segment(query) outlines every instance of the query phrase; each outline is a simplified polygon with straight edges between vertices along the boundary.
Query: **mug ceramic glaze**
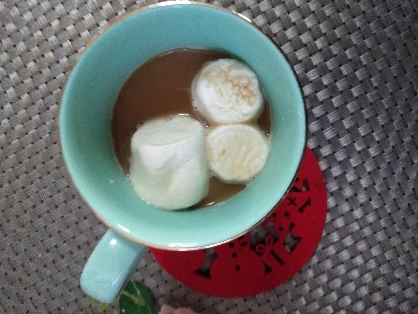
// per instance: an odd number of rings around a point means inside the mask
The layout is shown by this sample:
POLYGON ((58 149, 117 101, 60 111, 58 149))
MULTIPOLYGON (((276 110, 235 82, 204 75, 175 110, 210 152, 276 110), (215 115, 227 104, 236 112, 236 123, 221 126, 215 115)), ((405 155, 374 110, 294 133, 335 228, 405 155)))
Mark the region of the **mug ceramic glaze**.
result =
POLYGON ((301 161, 306 143, 306 118, 304 102, 300 88, 292 68, 275 44, 246 18, 228 10, 207 4, 172 1, 144 7, 121 18, 107 28, 89 44, 70 75, 64 91, 59 115, 60 137, 64 159, 73 182, 81 195, 97 216, 109 228, 88 260, 81 277, 81 287, 88 294, 99 301, 108 303, 114 300, 137 266, 148 246, 171 250, 189 250, 213 246, 233 239, 248 231, 263 220, 286 194, 295 177, 301 161), (111 134, 111 124, 112 110, 119 91, 132 72, 150 58, 167 51, 186 47, 223 51, 248 64, 257 74, 269 102, 272 125, 270 154, 263 170, 244 190, 227 201, 198 210, 166 211, 151 207, 137 196, 118 163, 114 151, 111 134))

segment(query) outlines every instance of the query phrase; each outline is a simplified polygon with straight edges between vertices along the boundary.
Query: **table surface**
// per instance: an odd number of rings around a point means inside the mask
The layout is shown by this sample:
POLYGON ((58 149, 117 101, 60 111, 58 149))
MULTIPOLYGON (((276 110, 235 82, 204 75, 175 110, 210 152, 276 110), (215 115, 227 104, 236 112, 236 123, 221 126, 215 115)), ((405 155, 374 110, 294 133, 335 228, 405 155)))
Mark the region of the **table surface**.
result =
MULTIPOLYGON (((158 305, 189 306, 203 313, 418 313, 418 308, 418 122, 418 5, 416 1, 337 1, 221 0, 213 3, 241 13, 250 18, 279 45, 290 61, 301 83, 308 111, 308 143, 319 162, 328 188, 328 214, 322 239, 313 257, 293 278, 275 289, 253 297, 232 299, 211 297, 189 289, 167 274, 148 252, 133 277, 150 288, 158 305)), ((79 196, 66 173, 58 141, 57 117, 63 88, 71 70, 90 39, 118 16, 153 2, 138 0, 50 0, 28 1, 6 0, 0 2, 0 211, 0 313, 99 313, 79 287, 79 277, 87 258, 106 229, 96 218, 79 196)), ((118 305, 110 305, 104 313, 118 313, 118 305)))

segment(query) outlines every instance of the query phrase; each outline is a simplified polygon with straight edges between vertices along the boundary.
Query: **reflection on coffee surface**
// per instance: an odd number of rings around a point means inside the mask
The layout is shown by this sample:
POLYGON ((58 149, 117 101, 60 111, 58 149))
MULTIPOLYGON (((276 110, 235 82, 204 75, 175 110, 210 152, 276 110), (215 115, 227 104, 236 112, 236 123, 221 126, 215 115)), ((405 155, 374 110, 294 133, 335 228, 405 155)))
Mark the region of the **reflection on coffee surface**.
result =
MULTIPOLYGON (((152 129, 164 120, 171 121, 171 135, 162 141, 166 144, 172 140, 178 144, 179 139, 173 132, 178 129, 177 121, 198 121, 203 127, 207 139, 206 153, 211 176, 207 193, 203 193, 204 185, 199 193, 203 198, 191 207, 196 208, 218 203, 231 197, 243 189, 248 182, 261 170, 256 167, 246 176, 235 176, 233 168, 248 163, 248 160, 260 160, 263 167, 268 151, 268 137, 271 126, 267 103, 261 93, 257 96, 257 90, 262 90, 252 81, 249 68, 222 52, 196 49, 179 49, 162 54, 151 59, 136 69, 123 86, 115 104, 112 122, 112 133, 116 155, 123 170, 128 176, 133 169, 131 163, 134 154, 131 150, 131 141, 135 132, 147 127, 152 129), (233 151, 244 147, 250 148, 250 153, 242 155, 238 160, 228 156, 228 150, 233 151), (211 110, 220 102, 226 103, 230 107, 211 110), (226 92, 234 90, 237 97, 232 97, 226 92), (250 139, 244 144, 239 144, 240 138, 250 139), (237 111, 233 104, 240 104, 242 109, 237 111), (210 84, 216 77, 220 78, 217 84, 210 84)), ((151 146, 132 143, 132 147, 139 156, 152 156, 158 149, 160 138, 158 142, 150 142, 151 146)), ((139 166, 143 171, 146 167, 151 173, 158 168, 158 162, 145 162, 139 166)), ((172 208, 154 203, 136 191, 143 199, 158 207, 169 209, 185 208, 191 205, 172 208)), ((163 157, 170 154, 169 149, 160 151, 163 157)), ((166 189, 178 176, 165 182, 166 189)), ((196 136, 191 142, 200 145, 196 136)), ((184 152, 186 148, 179 145, 179 152, 184 152)), ((165 177, 164 172, 160 172, 161 178, 165 177)), ((150 183, 156 185, 156 181, 150 183)))

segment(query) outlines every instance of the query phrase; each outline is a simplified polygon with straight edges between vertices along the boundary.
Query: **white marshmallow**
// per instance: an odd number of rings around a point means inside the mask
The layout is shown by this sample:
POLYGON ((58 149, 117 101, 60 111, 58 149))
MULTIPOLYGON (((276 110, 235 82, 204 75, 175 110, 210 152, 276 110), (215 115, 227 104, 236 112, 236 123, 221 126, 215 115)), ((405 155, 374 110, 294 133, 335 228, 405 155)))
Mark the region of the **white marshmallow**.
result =
POLYGON ((192 89, 193 107, 210 122, 217 124, 245 123, 256 119, 262 111, 263 103, 263 97, 256 74, 247 66, 233 59, 221 59, 206 63, 193 80, 192 89))
POLYGON ((191 117, 178 115, 165 119, 151 120, 138 128, 131 140, 131 156, 130 179, 136 193, 146 201, 155 207, 172 210, 186 208, 197 203, 208 194, 209 174, 207 160, 205 134, 202 125, 191 117))
POLYGON ((227 183, 247 183, 260 173, 266 162, 269 151, 269 146, 268 141, 261 131, 255 127, 243 124, 233 124, 229 125, 216 126, 207 136, 207 145, 209 166, 212 171, 214 176, 227 183))

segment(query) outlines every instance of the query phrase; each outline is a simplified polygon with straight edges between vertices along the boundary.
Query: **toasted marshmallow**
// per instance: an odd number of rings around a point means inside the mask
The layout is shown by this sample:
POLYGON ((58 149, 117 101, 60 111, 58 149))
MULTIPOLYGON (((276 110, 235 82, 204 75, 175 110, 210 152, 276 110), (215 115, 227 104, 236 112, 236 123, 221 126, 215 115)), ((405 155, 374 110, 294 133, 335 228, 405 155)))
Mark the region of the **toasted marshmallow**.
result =
POLYGON ((227 183, 238 183, 243 184, 247 183, 260 173, 266 162, 269 151, 269 146, 268 141, 261 131, 255 127, 249 125, 239 124, 233 124, 229 125, 223 125, 215 127, 207 136, 207 145, 209 166, 214 176, 227 183))
POLYGON ((187 208, 197 203, 208 194, 209 176, 207 161, 205 133, 201 123, 187 116, 174 116, 167 119, 160 119, 152 120, 139 127, 131 139, 131 156, 130 179, 134 189, 139 196, 152 205, 159 208, 171 210, 187 208))
POLYGON ((263 97, 256 74, 247 66, 233 59, 220 59, 205 64, 193 80, 192 87, 192 93, 193 105, 196 110, 211 123, 218 124, 222 124, 245 123, 256 119, 262 111, 263 103, 263 97))

